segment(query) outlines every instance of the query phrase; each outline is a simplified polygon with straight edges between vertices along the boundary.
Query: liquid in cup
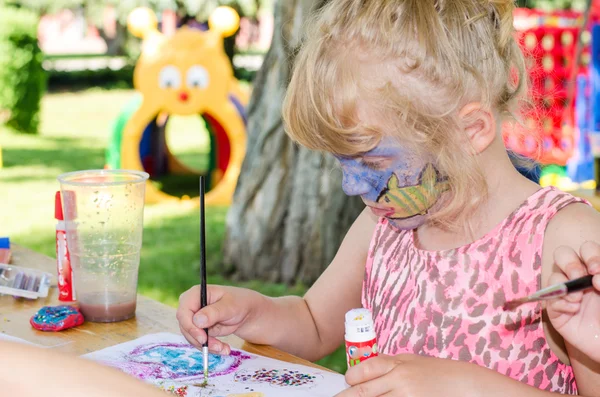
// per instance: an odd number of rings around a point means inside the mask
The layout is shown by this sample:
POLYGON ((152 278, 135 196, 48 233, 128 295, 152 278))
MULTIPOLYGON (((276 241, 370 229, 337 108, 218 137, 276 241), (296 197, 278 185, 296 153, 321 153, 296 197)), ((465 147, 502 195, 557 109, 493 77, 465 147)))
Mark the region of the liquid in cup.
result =
POLYGON ((71 249, 71 258, 79 306, 86 320, 98 322, 113 322, 125 320, 135 316, 138 273, 142 240, 145 185, 149 175, 143 172, 120 170, 91 170, 63 174, 58 177, 61 185, 68 243, 71 249))

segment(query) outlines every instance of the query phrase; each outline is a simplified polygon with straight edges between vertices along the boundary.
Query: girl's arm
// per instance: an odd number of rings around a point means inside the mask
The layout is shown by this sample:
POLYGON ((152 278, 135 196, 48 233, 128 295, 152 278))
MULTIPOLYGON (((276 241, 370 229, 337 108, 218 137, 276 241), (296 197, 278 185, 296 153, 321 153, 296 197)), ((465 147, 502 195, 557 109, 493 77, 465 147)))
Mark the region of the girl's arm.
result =
POLYGON ((128 397, 133 396, 156 397, 164 397, 165 393, 156 388, 135 379, 112 368, 105 367, 86 359, 64 355, 53 351, 11 342, 0 342, 0 387, 2 395, 28 397, 46 396, 51 397, 128 397))
POLYGON ((339 347, 344 338, 344 316, 347 311, 354 308, 362 307, 361 300, 362 285, 369 246, 377 221, 369 209, 365 209, 351 227, 332 262, 303 298, 295 297, 286 297, 274 299, 275 310, 270 314, 274 324, 278 318, 286 318, 286 324, 273 333, 272 345, 312 361, 322 358, 339 347))
POLYGON ((303 298, 290 296, 278 298, 270 298, 248 289, 218 286, 208 286, 208 306, 200 310, 200 292, 198 287, 194 287, 181 296, 177 316, 182 333, 189 342, 199 347, 207 339, 203 328, 209 328, 209 350, 218 353, 226 353, 230 348, 215 337, 234 334, 251 343, 271 345, 308 360, 317 360, 334 351, 343 341, 345 313, 350 309, 360 307, 362 284, 369 245, 378 219, 366 208, 349 230, 332 262, 303 298))

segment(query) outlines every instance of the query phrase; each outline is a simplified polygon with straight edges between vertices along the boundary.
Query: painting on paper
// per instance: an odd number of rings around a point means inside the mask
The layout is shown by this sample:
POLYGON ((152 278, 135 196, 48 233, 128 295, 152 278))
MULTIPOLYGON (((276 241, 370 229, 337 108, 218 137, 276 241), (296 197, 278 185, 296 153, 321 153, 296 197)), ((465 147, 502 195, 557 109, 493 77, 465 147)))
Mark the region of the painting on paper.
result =
POLYGON ((84 357, 118 369, 130 375, 156 386, 177 396, 194 397, 267 397, 284 395, 292 397, 315 396, 332 396, 346 388, 343 376, 314 368, 284 362, 256 355, 240 350, 233 350, 229 356, 209 355, 209 382, 207 386, 199 387, 204 379, 202 352, 191 345, 180 335, 168 333, 160 333, 145 336, 136 340, 111 347, 85 355, 84 357))

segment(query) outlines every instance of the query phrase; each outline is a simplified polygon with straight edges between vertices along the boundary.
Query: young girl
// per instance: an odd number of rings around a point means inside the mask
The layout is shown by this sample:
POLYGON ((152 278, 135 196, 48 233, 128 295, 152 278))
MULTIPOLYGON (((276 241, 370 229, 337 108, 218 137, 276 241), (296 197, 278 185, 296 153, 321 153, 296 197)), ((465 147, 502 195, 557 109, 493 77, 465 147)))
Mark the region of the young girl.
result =
POLYGON ((582 200, 553 188, 542 188, 516 172, 503 144, 500 127, 516 104, 525 79, 523 57, 513 38, 512 0, 331 0, 314 18, 296 62, 283 112, 290 137, 304 146, 336 155, 343 171, 343 190, 349 195, 360 195, 367 207, 348 232, 335 259, 304 297, 269 298, 249 290, 216 286, 209 287, 209 306, 199 311, 199 290, 195 287, 181 296, 178 318, 183 335, 198 346, 207 339, 201 328, 208 327, 210 349, 226 354, 230 348, 214 337, 235 333, 247 341, 275 346, 312 361, 333 352, 343 342, 344 315, 349 309, 362 306, 372 311, 382 354, 347 370, 346 381, 351 387, 339 396, 541 396, 555 393, 600 396, 600 275, 594 278, 595 290, 574 294, 547 304, 528 303, 511 312, 502 310, 505 301, 525 296, 544 286, 589 274, 600 274, 600 215, 582 200))

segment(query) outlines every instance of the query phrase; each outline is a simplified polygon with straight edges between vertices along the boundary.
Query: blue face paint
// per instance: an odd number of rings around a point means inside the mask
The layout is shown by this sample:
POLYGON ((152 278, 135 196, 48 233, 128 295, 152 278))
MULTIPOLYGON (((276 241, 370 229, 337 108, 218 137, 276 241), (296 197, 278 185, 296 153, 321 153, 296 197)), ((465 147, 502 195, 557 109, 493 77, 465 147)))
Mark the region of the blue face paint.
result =
POLYGON ((343 179, 342 186, 345 193, 351 196, 359 195, 367 205, 371 206, 373 211, 377 215, 387 217, 395 226, 401 229, 413 229, 425 223, 428 211, 437 201, 440 195, 447 187, 445 183, 439 179, 439 175, 429 160, 400 146, 396 141, 389 139, 384 139, 377 147, 358 158, 338 158, 343 172, 343 179))

